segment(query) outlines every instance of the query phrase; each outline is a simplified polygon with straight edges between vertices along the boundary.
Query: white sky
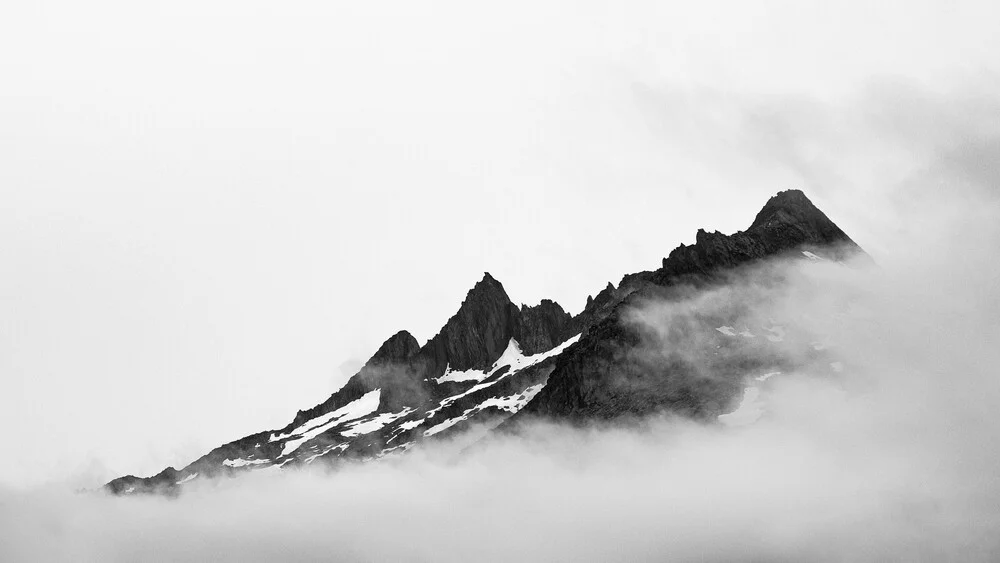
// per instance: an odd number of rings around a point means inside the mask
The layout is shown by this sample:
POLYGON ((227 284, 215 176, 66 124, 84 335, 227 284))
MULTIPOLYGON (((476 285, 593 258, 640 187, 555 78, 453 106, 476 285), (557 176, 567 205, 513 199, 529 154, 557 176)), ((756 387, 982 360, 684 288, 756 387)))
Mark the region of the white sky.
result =
POLYGON ((925 170, 984 183, 998 170, 973 149, 1000 130, 994 110, 1000 15, 992 2, 723 2, 517 1, 486 5, 460 1, 305 2, 222 1, 96 2, 0 2, 0 419, 12 463, 0 463, 0 483, 22 486, 54 479, 153 473, 168 464, 180 467, 216 445, 258 430, 283 426, 298 409, 315 405, 347 379, 337 366, 366 359, 385 338, 404 327, 425 342, 456 309, 468 288, 488 269, 518 303, 554 298, 573 314, 588 296, 628 272, 657 267, 661 257, 702 227, 730 232, 746 227, 770 194, 797 186, 878 259, 905 238, 908 199, 887 188, 925 170))

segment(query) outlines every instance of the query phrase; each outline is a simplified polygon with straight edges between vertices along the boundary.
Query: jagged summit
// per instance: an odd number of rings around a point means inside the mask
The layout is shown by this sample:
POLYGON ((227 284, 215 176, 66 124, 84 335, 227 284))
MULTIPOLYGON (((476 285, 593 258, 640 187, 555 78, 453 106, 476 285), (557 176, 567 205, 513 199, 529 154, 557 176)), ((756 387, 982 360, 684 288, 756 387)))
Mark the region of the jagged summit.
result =
POLYGON ((695 245, 680 245, 667 256, 657 271, 626 275, 616 291, 610 286, 589 304, 581 316, 590 315, 589 328, 579 343, 561 356, 544 389, 514 418, 539 415, 567 418, 606 418, 627 415, 642 415, 665 409, 695 417, 714 417, 739 389, 737 382, 723 379, 689 380, 679 364, 674 370, 663 370, 631 357, 626 351, 637 345, 641 337, 636 328, 621 322, 621 312, 632 303, 649 298, 667 299, 671 288, 678 285, 706 286, 727 282, 724 273, 754 262, 785 255, 802 257, 813 250, 838 259, 864 252, 799 190, 786 190, 770 198, 747 230, 728 235, 698 229, 695 245))
POLYGON ((797 241, 801 244, 806 243, 821 245, 838 245, 850 247, 854 250, 859 250, 853 240, 810 201, 801 190, 788 190, 771 197, 755 218, 753 222, 746 232, 759 235, 764 241, 773 245, 781 243, 783 238, 797 241))
POLYGON ((501 284, 486 272, 483 278, 469 291, 456 314, 450 318, 440 332, 428 341, 421 353, 433 363, 435 372, 442 372, 447 365, 458 370, 485 369, 503 353, 513 332, 515 317, 518 311, 501 284))
POLYGON ((420 351, 420 347, 418 341, 407 330, 401 330, 385 341, 365 365, 373 365, 392 362, 404 361, 420 351))
POLYGON ((502 284, 487 272, 468 293, 456 314, 451 317, 439 333, 429 340, 419 354, 431 365, 431 373, 437 376, 447 367, 455 370, 484 369, 492 365, 502 354, 512 338, 518 341, 525 353, 531 354, 547 350, 568 337, 567 330, 572 317, 557 303, 548 299, 533 307, 523 306, 519 308, 511 301, 502 284))
POLYGON ((522 306, 515 332, 512 336, 519 342, 524 353, 530 355, 540 353, 551 349, 575 334, 572 324, 573 317, 568 313, 556 302, 548 299, 544 299, 537 305, 532 307, 522 306))
POLYGON ((502 299, 510 300, 502 284, 488 272, 484 272, 483 277, 467 292, 466 300, 483 298, 483 296, 495 296, 502 299))
POLYGON ((747 230, 728 235, 699 229, 696 234, 696 243, 690 246, 682 244, 673 250, 663 261, 661 268, 650 275, 649 280, 662 285, 677 277, 691 274, 706 275, 723 268, 731 268, 742 264, 802 248, 826 247, 831 255, 839 259, 862 250, 799 190, 786 190, 770 198, 747 230))
POLYGON ((789 189, 778 193, 770 198, 758 213, 748 230, 763 227, 776 221, 792 224, 805 222, 814 224, 821 223, 825 225, 836 227, 812 202, 800 189, 789 189))

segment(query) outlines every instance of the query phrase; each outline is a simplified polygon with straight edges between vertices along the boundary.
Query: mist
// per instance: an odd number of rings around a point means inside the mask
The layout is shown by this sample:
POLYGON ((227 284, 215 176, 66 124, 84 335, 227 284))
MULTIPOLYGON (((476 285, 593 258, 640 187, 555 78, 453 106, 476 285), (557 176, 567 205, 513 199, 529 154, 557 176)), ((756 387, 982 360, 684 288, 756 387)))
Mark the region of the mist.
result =
POLYGON ((0 416, 8 444, 0 473, 0 561, 522 560, 989 561, 999 558, 1000 374, 1000 119, 995 2, 708 2, 689 7, 667 2, 515 2, 484 11, 448 0, 423 5, 180 1, 167 5, 49 1, 0 7, 0 233, 0 373, 0 416), (128 473, 143 475, 187 463, 225 440, 282 424, 344 383, 386 336, 406 327, 423 339, 436 331, 485 269, 496 275, 518 302, 554 298, 572 312, 610 279, 651 267, 699 227, 730 232, 744 228, 769 195, 799 187, 875 259, 875 267, 796 260, 743 270, 725 286, 644 303, 627 317, 644 328, 644 361, 681 353, 707 379, 722 325, 738 334, 721 353, 751 355, 755 367, 737 382, 731 409, 748 415, 702 424, 665 414, 627 424, 567 427, 537 420, 515 434, 432 445, 380 461, 187 485, 181 498, 115 498, 73 491, 128 473), (743 329, 762 341, 777 324, 786 334, 762 354, 743 329))
MULTIPOLYGON (((996 251, 1000 229, 972 207, 962 219, 926 224, 922 235, 877 267, 804 260, 773 262, 741 273, 724 287, 641 305, 629 317, 656 335, 683 333, 688 352, 710 341, 696 336, 726 314, 759 334, 761 324, 782 322, 787 336, 774 349, 785 371, 758 383, 748 372, 745 385, 758 385, 761 416, 748 424, 696 423, 664 414, 644 421, 571 428, 539 421, 515 435, 488 437, 473 448, 427 447, 375 462, 248 476, 196 485, 176 499, 105 497, 95 493, 0 492, 0 558, 5 560, 78 561, 270 560, 537 561, 677 560, 707 561, 992 560, 999 554, 1000 424, 997 419, 1000 293, 996 251)), ((650 338, 639 352, 654 353, 662 340, 650 338)))
POLYGON ((7 437, 21 462, 0 466, 0 483, 20 489, 75 476, 94 485, 114 475, 150 475, 168 465, 181 466, 234 437, 285 425, 295 412, 331 394, 364 362, 389 335, 406 328, 422 341, 436 333, 483 271, 490 271, 520 304, 550 298, 573 313, 610 280, 651 267, 698 228, 731 232, 743 228, 765 200, 779 190, 798 187, 879 261, 897 251, 923 220, 911 204, 945 190, 962 200, 970 194, 958 184, 996 181, 998 4, 989 1, 791 2, 531 1, 479 7, 449 0, 364 4, 305 0, 289 6, 257 0, 151 2, 41 0, 0 6, 0 295, 0 367, 6 386, 0 397, 0 426, 32 425, 32 431, 7 437), (945 179, 943 187, 895 190, 910 176, 945 179))

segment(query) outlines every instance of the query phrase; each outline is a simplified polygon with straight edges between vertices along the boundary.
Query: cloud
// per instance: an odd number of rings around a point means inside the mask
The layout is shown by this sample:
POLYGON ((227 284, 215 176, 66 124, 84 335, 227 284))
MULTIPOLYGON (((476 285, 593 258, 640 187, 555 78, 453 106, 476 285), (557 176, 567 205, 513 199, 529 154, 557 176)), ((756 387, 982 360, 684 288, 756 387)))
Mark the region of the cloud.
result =
POLYGON ((778 345, 786 371, 758 384, 763 416, 752 424, 733 428, 664 417, 633 425, 575 428, 539 423, 520 436, 495 437, 459 455, 454 448, 428 449, 379 462, 344 466, 331 473, 320 470, 250 476, 194 486, 178 499, 105 497, 41 492, 0 494, 0 554, 4 560, 145 561, 212 560, 599 561, 611 560, 788 561, 995 559, 1000 550, 994 531, 999 523, 1000 485, 995 478, 1000 453, 999 392, 996 383, 1000 272, 994 253, 1000 234, 993 221, 967 220, 930 225, 891 261, 867 270, 809 261, 770 265, 767 285, 736 280, 728 287, 674 301, 648 303, 634 315, 665 339, 650 338, 647 347, 676 346, 674 327, 683 327, 681 344, 695 344, 696 318, 710 331, 720 315, 743 320, 752 331, 781 318, 788 336, 778 345), (831 372, 828 359, 810 353, 815 338, 844 368, 831 372))
POLYGON ((881 188, 940 160, 943 178, 990 179, 994 152, 975 131, 995 122, 995 91, 964 86, 995 71, 997 2, 804 2, 514 1, 487 7, 446 0, 368 4, 306 0, 291 7, 261 0, 177 0, 168 4, 46 0, 39 4, 8 2, 0 22, 0 192, 0 295, 5 295, 0 361, 10 391, 0 395, 0 426, 11 427, 33 420, 33 432, 8 437, 24 462, 0 467, 0 480, 21 487, 57 477, 91 453, 120 472, 149 475, 166 465, 183 465, 221 442, 287 424, 293 413, 325 397, 341 360, 367 357, 387 336, 404 327, 423 339, 436 333, 483 270, 492 271, 519 302, 555 299, 572 312, 610 279, 651 267, 678 242, 688 242, 698 227, 735 231, 777 190, 799 186, 873 254, 887 254, 909 222, 911 194, 884 195, 881 188), (898 95, 858 93, 873 75, 896 79, 898 95), (609 236, 604 226, 629 229, 626 236, 609 236))
MULTIPOLYGON (((73 464, 51 452, 87 451, 100 437, 109 466, 157 468, 190 460, 225 439, 277 423, 326 392, 325 381, 274 386, 274 373, 328 374, 331 320, 384 317, 375 328, 348 326, 374 340, 401 327, 397 307, 327 298, 344 271, 358 272, 341 294, 378 279, 376 295, 397 295, 398 278, 373 264, 433 279, 457 296, 466 288, 455 263, 478 274, 498 262, 536 284, 539 272, 568 271, 581 298, 600 275, 623 272, 624 243, 638 264, 694 232, 684 220, 745 227, 745 212, 778 188, 800 187, 879 260, 880 268, 862 273, 825 264, 786 268, 783 291, 738 293, 748 306, 728 313, 722 306, 747 284, 643 309, 651 327, 707 306, 756 326, 779 317, 795 328, 781 357, 783 374, 760 385, 761 418, 750 427, 728 428, 655 418, 638 427, 565 428, 540 424, 518 440, 498 439, 456 458, 456 447, 323 472, 262 475, 204 485, 170 501, 0 490, 0 560, 610 560, 751 560, 996 559, 998 432, 996 379, 998 328, 997 89, 989 77, 996 51, 995 4, 839 4, 826 12, 775 1, 737 8, 713 2, 687 12, 665 3, 638 3, 628 12, 598 2, 570 8, 557 1, 538 15, 533 5, 451 21, 448 4, 405 8, 420 19, 384 19, 381 6, 345 14, 331 3, 315 19, 270 6, 254 14, 218 3, 207 17, 126 12, 113 3, 64 20, 35 12, 2 35, 10 53, 35 52, 34 59, 3 60, 13 95, 5 99, 11 195, 8 259, 10 294, 22 296, 7 319, 19 336, 8 339, 6 372, 14 379, 6 427, 35 426, 8 438, 18 458, 3 470, 21 483, 73 464), (397 250, 401 232, 414 248, 438 248, 442 239, 466 245, 439 257, 397 250), (836 376, 808 344, 821 337, 845 370, 836 376), (234 348, 232 337, 245 327, 274 326, 275 330, 234 348), (638 244, 591 227, 602 224, 633 227, 638 244), (284 315, 312 309, 315 300, 328 312, 309 324, 284 315), (349 240, 344 256, 325 261, 330 241, 349 240), (257 389, 227 407, 219 401, 235 390, 257 389), (275 297, 293 293, 311 296, 289 305, 275 297), (207 285, 192 272, 226 276, 207 285), (309 291, 287 291, 303 280, 315 280, 309 291), (218 256, 243 262, 218 269, 218 256)), ((435 295, 437 309, 409 309, 406 318, 430 334, 455 303, 447 292, 435 295)), ((678 341, 650 339, 651 358, 678 341)), ((104 471, 98 462, 79 476, 90 483, 104 471)), ((704 346, 687 331, 679 344, 704 346)))

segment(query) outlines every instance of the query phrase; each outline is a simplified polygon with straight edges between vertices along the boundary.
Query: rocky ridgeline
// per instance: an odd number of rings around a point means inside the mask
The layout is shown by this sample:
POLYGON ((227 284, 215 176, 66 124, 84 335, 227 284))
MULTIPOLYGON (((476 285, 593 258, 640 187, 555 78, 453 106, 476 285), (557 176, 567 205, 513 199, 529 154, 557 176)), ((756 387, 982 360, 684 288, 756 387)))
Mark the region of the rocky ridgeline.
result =
POLYGON ((477 424, 489 429, 502 423, 508 431, 530 416, 572 420, 639 416, 663 410, 697 418, 716 416, 732 406, 745 371, 755 366, 744 358, 739 365, 727 365, 713 358, 674 357, 668 354, 652 358, 628 353, 642 343, 642 332, 622 318, 627 310, 646 299, 670 299, 676 288, 724 283, 724 274, 771 257, 808 250, 839 260, 861 249, 799 191, 791 189, 771 198, 747 230, 729 236, 698 230, 694 246, 680 245, 665 258, 660 269, 626 275, 617 287, 610 283, 587 302, 583 312, 573 317, 549 299, 533 307, 514 305, 501 284, 488 273, 471 289, 455 315, 422 347, 410 333, 401 330, 384 342, 368 362, 344 386, 320 404, 299 412, 285 427, 250 435, 219 447, 180 470, 169 468, 150 478, 127 476, 110 481, 105 488, 118 495, 145 492, 176 493, 193 480, 247 471, 355 459, 371 459, 406 450, 422 441, 455 436, 477 424), (695 361, 716 371, 720 377, 694 377, 695 361))
POLYGON ((717 416, 732 405, 733 398, 742 390, 741 377, 746 370, 755 367, 751 362, 737 367, 739 373, 729 374, 726 366, 714 365, 715 377, 695 376, 701 366, 714 364, 714 358, 692 358, 679 355, 651 358, 629 353, 644 342, 640 328, 623 320, 622 315, 631 307, 645 302, 674 299, 678 287, 705 287, 726 282, 734 270, 785 255, 800 257, 803 251, 814 251, 832 260, 842 260, 864 252, 799 190, 789 190, 775 195, 768 201, 747 230, 730 235, 699 230, 693 246, 680 245, 665 258, 658 270, 625 276, 617 289, 610 285, 594 299, 589 329, 578 344, 560 356, 546 386, 507 426, 532 416, 578 419, 640 416, 666 409, 685 416, 708 419, 717 416))

